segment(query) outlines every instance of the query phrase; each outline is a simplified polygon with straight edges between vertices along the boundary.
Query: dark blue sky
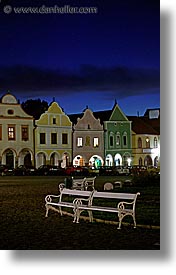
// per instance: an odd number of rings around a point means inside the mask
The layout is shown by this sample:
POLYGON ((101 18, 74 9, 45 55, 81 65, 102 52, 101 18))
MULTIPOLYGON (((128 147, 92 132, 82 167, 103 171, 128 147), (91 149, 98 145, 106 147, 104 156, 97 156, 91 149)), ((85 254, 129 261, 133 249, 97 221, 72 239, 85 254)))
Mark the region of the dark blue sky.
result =
POLYGON ((146 108, 159 107, 160 103, 160 22, 160 4, 158 0, 74 0, 41 0, 29 1, 1 0, 0 7, 0 95, 9 90, 22 101, 32 98, 40 98, 51 102, 54 96, 67 113, 81 112, 87 104, 94 111, 112 108, 115 98, 126 115, 136 115, 138 110, 142 116, 146 108), (56 5, 60 7, 65 5, 81 7, 96 7, 99 11, 95 14, 39 14, 35 13, 15 14, 14 9, 18 7, 53 7, 56 5), (4 13, 4 8, 8 5, 13 9, 10 13, 4 13))

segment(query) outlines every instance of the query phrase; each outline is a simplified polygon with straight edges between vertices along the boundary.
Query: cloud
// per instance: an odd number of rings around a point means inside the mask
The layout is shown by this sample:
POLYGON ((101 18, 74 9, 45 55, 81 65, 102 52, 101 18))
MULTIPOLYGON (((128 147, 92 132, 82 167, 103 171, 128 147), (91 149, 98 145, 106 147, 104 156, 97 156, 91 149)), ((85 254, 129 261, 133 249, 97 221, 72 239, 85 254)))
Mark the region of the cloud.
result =
POLYGON ((13 93, 14 91, 18 96, 23 95, 30 96, 34 94, 40 96, 47 96, 49 92, 54 91, 59 96, 72 95, 73 93, 92 92, 101 93, 102 96, 115 96, 119 98, 123 98, 131 96, 155 93, 159 92, 160 82, 160 75, 159 70, 138 68, 136 69, 119 66, 113 67, 98 67, 90 65, 81 65, 78 71, 72 71, 50 70, 34 67, 17 65, 19 66, 5 67, 0 67, 0 89, 1 93, 5 91, 9 90, 13 93))

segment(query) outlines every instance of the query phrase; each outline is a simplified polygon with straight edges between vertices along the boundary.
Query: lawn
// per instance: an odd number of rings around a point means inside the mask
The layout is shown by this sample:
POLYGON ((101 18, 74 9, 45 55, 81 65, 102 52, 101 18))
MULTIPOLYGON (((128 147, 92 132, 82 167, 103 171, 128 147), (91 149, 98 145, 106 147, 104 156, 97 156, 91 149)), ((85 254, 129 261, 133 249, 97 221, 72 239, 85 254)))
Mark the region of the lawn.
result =
MULTIPOLYGON (((155 186, 141 187, 137 186, 125 187, 117 190, 121 192, 139 192, 142 194, 137 198, 136 215, 137 225, 143 225, 134 230, 130 225, 126 226, 124 225, 121 230, 117 230, 115 225, 100 223, 90 223, 80 220, 80 224, 72 224, 72 217, 66 216, 61 217, 57 213, 50 211, 49 217, 45 219, 45 204, 44 199, 47 194, 58 194, 58 183, 63 182, 63 177, 9 177, 5 176, 0 178, 0 215, 1 219, 0 232, 0 249, 58 249, 80 249, 130 249, 159 249, 160 232, 159 229, 148 229, 144 225, 159 226, 160 222, 159 216, 160 210, 159 204, 160 200, 159 191, 159 187, 155 186)), ((97 190, 102 190, 105 182, 109 181, 114 182, 117 178, 123 180, 123 177, 97 177, 95 186, 97 190)), ((111 219, 110 215, 108 218, 111 219)))

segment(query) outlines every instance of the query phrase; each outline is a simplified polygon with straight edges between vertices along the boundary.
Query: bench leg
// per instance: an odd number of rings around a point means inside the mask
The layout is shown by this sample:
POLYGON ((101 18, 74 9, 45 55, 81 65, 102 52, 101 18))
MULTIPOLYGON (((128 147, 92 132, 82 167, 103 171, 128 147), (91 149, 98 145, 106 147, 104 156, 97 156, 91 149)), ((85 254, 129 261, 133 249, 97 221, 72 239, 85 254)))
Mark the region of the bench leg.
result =
POLYGON ((134 227, 135 229, 136 227, 136 223, 135 214, 133 214, 134 227))
POLYGON ((93 222, 93 215, 92 211, 88 211, 89 217, 89 221, 92 222, 93 222))
POLYGON ((47 204, 45 205, 46 207, 46 212, 45 217, 48 217, 48 214, 49 208, 47 204))

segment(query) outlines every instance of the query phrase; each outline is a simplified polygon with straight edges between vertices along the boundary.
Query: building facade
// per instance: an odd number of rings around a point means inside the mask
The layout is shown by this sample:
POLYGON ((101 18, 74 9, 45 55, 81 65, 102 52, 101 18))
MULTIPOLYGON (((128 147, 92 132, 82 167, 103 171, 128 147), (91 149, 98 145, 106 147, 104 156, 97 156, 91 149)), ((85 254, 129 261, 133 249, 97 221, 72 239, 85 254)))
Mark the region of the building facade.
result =
MULTIPOLYGON (((156 166, 156 167, 160 166, 160 124, 159 109, 155 110, 155 111, 156 116, 151 115, 149 109, 143 117, 129 117, 129 118, 132 122, 132 151, 133 159, 132 161, 133 165, 144 166, 156 166)), ((150 110, 153 112, 154 110, 150 110)))
POLYGON ((131 160, 132 154, 131 143, 132 139, 131 134, 131 123, 122 111, 118 105, 116 101, 113 108, 113 109, 109 111, 104 111, 95 113, 95 116, 100 118, 104 125, 104 142, 105 144, 104 149, 104 153, 105 165, 110 166, 120 166, 122 165, 127 166, 131 165, 131 160))
POLYGON ((34 152, 33 147, 34 141, 34 137, 33 133, 34 127, 33 123, 34 121, 33 117, 25 113, 21 106, 15 97, 9 93, 8 93, 1 97, 0 104, 0 163, 6 165, 10 168, 14 168, 24 163, 26 166, 30 166, 34 164, 34 152))
POLYGON ((103 125, 101 125, 100 120, 95 118, 92 111, 91 110, 87 108, 82 115, 83 116, 77 117, 77 121, 73 126, 73 165, 86 166, 99 166, 104 165, 104 134, 103 125))
POLYGON ((46 164, 54 165, 58 165, 64 168, 69 165, 72 161, 72 124, 69 118, 63 111, 59 105, 54 101, 49 107, 47 111, 41 115, 39 119, 35 121, 35 159, 36 163, 35 164, 36 168, 42 165, 48 165, 46 164))

